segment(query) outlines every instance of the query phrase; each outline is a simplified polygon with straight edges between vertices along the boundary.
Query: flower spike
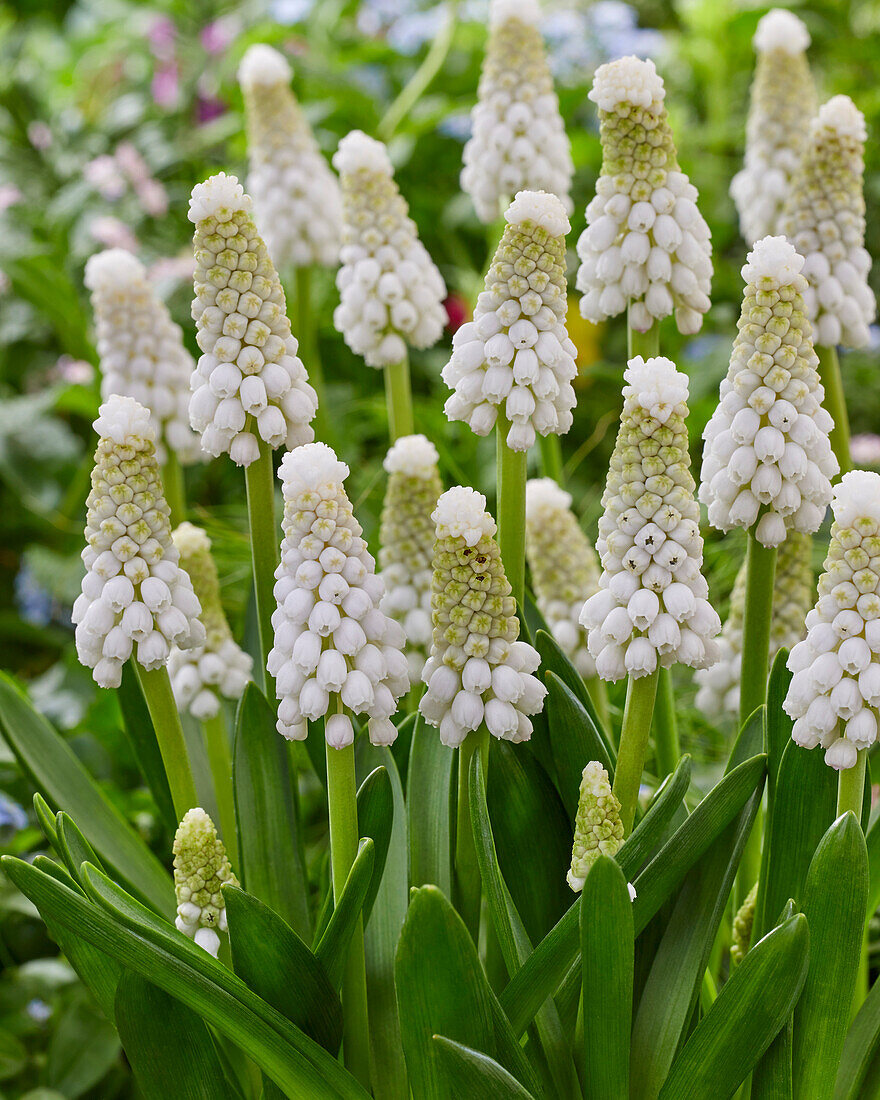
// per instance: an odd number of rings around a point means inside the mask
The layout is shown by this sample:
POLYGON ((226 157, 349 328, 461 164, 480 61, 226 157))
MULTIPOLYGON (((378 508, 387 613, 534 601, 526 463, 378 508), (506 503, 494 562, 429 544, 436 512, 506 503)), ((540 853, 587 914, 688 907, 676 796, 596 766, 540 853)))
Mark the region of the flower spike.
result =
MULTIPOLYGON (((583 770, 580 786, 570 869, 567 874, 567 882, 573 891, 580 892, 583 888, 590 870, 598 858, 603 855, 613 857, 621 847, 624 837, 624 827, 620 815, 620 804, 612 791, 607 772, 599 762, 591 761, 583 770)), ((636 895, 632 885, 628 885, 631 901, 636 895)))
POLYGON ((225 848, 218 836, 211 818, 202 808, 196 807, 187 812, 178 826, 173 845, 174 859, 174 880, 177 903, 176 927, 215 958, 221 945, 217 931, 227 931, 226 905, 222 890, 223 884, 238 885, 238 881, 231 869, 225 848))

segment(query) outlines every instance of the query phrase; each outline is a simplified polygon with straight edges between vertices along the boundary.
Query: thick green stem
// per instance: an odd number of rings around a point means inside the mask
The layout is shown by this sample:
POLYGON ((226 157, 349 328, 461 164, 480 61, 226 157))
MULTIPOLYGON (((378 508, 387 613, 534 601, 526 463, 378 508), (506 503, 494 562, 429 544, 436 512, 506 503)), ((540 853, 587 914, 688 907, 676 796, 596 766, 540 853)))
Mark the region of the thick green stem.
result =
POLYGON ((384 367, 384 373, 388 416, 389 436, 392 442, 403 436, 411 435, 414 431, 414 423, 409 362, 407 356, 398 363, 384 367))
POLYGON ((279 542, 275 520, 273 453, 270 447, 260 438, 258 459, 245 468, 248 512, 262 668, 264 692, 271 705, 274 698, 274 689, 266 667, 269 652, 273 643, 272 615, 275 609, 274 588, 274 574, 279 558, 279 542))
POLYGON ((834 426, 830 433, 831 446, 840 466, 840 477, 853 468, 850 453, 850 437, 848 416, 843 388, 837 348, 832 346, 817 346, 816 350, 819 360, 819 374, 825 393, 823 405, 834 420, 834 426))
POLYGON ((518 604, 522 605, 524 598, 525 552, 525 494, 527 463, 527 452, 513 451, 505 443, 510 424, 503 411, 499 409, 496 427, 496 454, 498 542, 506 575, 518 604))
POLYGON ((671 672, 669 668, 661 668, 659 672, 656 702, 653 724, 657 778, 661 780, 673 772, 681 756, 671 672))
POLYGON ((613 787, 613 792, 621 806, 620 816, 623 824, 625 837, 629 835, 633 826, 644 765, 648 747, 657 687, 659 668, 649 675, 628 679, 626 699, 613 787))
POLYGON ((659 355, 659 322, 655 321, 646 332, 639 332, 633 328, 628 319, 627 336, 628 358, 640 356, 646 359, 659 355))
POLYGON ((222 707, 216 715, 203 721, 206 748, 213 782, 216 803, 218 808, 220 829, 227 852, 234 869, 238 870, 237 832, 232 781, 232 766, 229 733, 222 707))
POLYGON ((545 477, 551 478, 557 482, 560 486, 564 487, 564 474, 562 453, 560 437, 554 433, 546 436, 539 436, 539 443, 542 471, 545 477))
POLYGON ((857 821, 861 821, 866 770, 867 750, 863 749, 858 751, 857 763, 851 768, 839 771, 838 786, 837 815, 840 816, 849 810, 853 812, 857 821))
POLYGON ((183 470, 176 454, 168 448, 166 461, 162 469, 162 480, 165 497, 170 509, 170 521, 173 529, 186 519, 185 487, 183 470))
POLYGON ((175 702, 167 669, 164 665, 152 671, 147 671, 134 659, 132 664, 137 676, 150 714, 166 773, 176 815, 179 821, 191 809, 199 805, 178 710, 175 702))
POLYGON ((482 885, 471 823, 469 801, 469 778, 471 762, 475 753, 480 751, 485 775, 488 764, 489 746, 489 733, 484 725, 478 730, 468 734, 458 751, 458 772, 454 878, 457 909, 469 930, 475 944, 479 944, 479 934, 482 885))
POLYGON ((318 398, 318 408, 313 423, 317 438, 327 439, 328 423, 323 372, 317 341, 316 317, 312 305, 312 269, 308 266, 295 268, 294 334, 299 344, 299 356, 308 374, 309 382, 315 390, 318 398))
POLYGON ((610 716, 607 689, 604 681, 596 675, 585 680, 586 689, 606 733, 610 733, 610 716))

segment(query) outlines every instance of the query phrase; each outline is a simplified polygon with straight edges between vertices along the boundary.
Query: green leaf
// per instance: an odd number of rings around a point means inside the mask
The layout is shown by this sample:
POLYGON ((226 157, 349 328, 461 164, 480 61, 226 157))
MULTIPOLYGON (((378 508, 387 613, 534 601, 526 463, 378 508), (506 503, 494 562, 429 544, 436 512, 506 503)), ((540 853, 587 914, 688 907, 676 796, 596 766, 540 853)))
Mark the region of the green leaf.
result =
POLYGON ((440 742, 437 730, 427 725, 419 714, 414 730, 409 762, 406 797, 409 844, 410 882, 414 887, 434 883, 447 897, 451 891, 450 792, 455 751, 440 742))
MULTIPOLYGON (((870 1067, 880 1049, 880 982, 875 981, 847 1032, 834 1089, 833 1100, 859 1100, 870 1067)), ((875 1093, 866 1093, 871 1096, 875 1093)))
POLYGON ((5 1028, 0 1028, 0 1081, 7 1080, 16 1076, 22 1071, 27 1062, 27 1050, 19 1039, 5 1028))
POLYGON ((643 816, 615 858, 628 877, 635 877, 647 858, 657 847, 682 804, 690 786, 691 772, 691 756, 686 754, 681 757, 672 774, 664 778, 643 816))
POLYGON ((56 835, 57 841, 56 850, 63 859, 74 880, 80 885, 80 868, 83 862, 88 862, 103 870, 101 863, 94 851, 71 818, 60 810, 56 816, 56 835))
POLYGON ((118 1059, 120 1044, 115 1027, 84 997, 77 997, 69 1004, 55 1024, 48 1050, 46 1068, 46 1083, 73 1100, 92 1089, 100 1083, 118 1059))
POLYGON ((106 863, 141 897, 159 912, 172 913, 175 906, 171 878, 140 837, 103 793, 67 744, 29 703, 14 680, 0 671, 0 724, 3 734, 23 770, 50 805, 61 806, 76 820, 85 837, 106 863))
MULTIPOLYGON (((617 759, 610 742, 608 732, 604 727, 590 696, 583 678, 574 667, 557 642, 547 630, 537 630, 535 637, 535 645, 541 657, 541 666, 545 672, 552 672, 568 687, 585 710, 602 741, 610 758, 617 759)), ((609 770, 609 775, 613 775, 613 770, 609 770)))
MULTIPOLYGON (((806 918, 799 913, 772 931, 753 948, 733 973, 675 1061, 660 1094, 660 1100, 703 1100, 707 1097, 731 1098, 792 1013, 807 976, 809 937, 806 918)), ((828 1093, 801 1093, 818 1098, 828 1093)))
POLYGON ((874 915, 880 906, 880 815, 878 815, 866 836, 866 840, 869 860, 869 892, 867 910, 867 919, 874 915))
MULTIPOLYGON (((750 1100, 792 1100, 793 1095, 792 1074, 792 1048, 793 1014, 790 1014, 764 1054, 760 1058, 752 1071, 750 1100)), ((776 924, 779 926, 794 917, 797 911, 794 901, 790 898, 776 924)))
POLYGON ((774 797, 781 764, 786 747, 791 743, 791 731, 793 722, 782 708, 792 676, 786 666, 789 650, 782 648, 774 659, 769 678, 766 711, 766 749, 768 756, 767 796, 770 803, 774 797))
POLYGON ((142 775, 153 797, 160 817, 169 831, 173 834, 179 822, 176 815, 164 765, 152 722, 137 676, 129 660, 123 666, 121 684, 117 692, 124 727, 142 775))
POLYGON ((432 1040, 438 1055, 439 1071, 452 1097, 478 1097, 482 1100, 534 1100, 533 1094, 526 1089, 506 1070, 489 1056, 440 1035, 435 1035, 432 1040))
POLYGON ((793 1078, 795 1095, 799 1097, 824 1097, 832 1095, 850 1016, 860 959, 868 889, 868 870, 865 840, 859 823, 853 813, 842 814, 827 831, 816 851, 808 871, 801 908, 810 925, 811 963, 804 990, 795 1012, 793 1038, 793 1078))
POLYGON ((120 1037, 143 1100, 217 1100, 221 1097, 240 1098, 242 1093, 224 1074, 211 1033, 201 1017, 183 1004, 136 973, 125 971, 116 996, 116 1021, 120 1037))
POLYGON ((55 823, 55 816, 48 804, 38 791, 33 796, 34 811, 41 829, 52 848, 57 852, 59 851, 58 841, 55 823))
POLYGON ((569 818, 573 820, 577 809, 580 782, 584 766, 591 760, 598 760, 612 778, 614 767, 609 750, 584 706, 567 685, 552 670, 545 673, 548 692, 545 701, 552 755, 556 770, 559 790, 569 818))
POLYGON ((357 855, 351 867, 338 902, 335 906, 326 928, 315 949, 315 956, 321 961, 334 987, 338 989, 341 984, 350 942, 362 914, 364 901, 371 884, 374 865, 374 847, 372 839, 366 838, 360 841, 357 855))
POLYGON ((242 886, 285 919, 303 940, 310 939, 310 916, 308 906, 308 886, 299 839, 299 826, 287 744, 275 728, 274 712, 256 685, 249 683, 238 706, 233 755, 233 777, 239 845, 240 877, 242 886))
POLYGON ((629 1100, 629 1054, 632 1019, 634 940, 632 905, 625 877, 617 863, 607 856, 600 856, 588 873, 581 897, 580 916, 583 1009, 584 1063, 587 1068, 583 1083, 585 1100, 629 1100))
POLYGON ((357 794, 357 806, 358 826, 361 837, 370 837, 374 846, 374 862, 372 878, 363 905, 364 925, 368 922, 383 876, 394 820, 394 799, 390 777, 386 766, 378 766, 370 773, 359 787, 357 794))

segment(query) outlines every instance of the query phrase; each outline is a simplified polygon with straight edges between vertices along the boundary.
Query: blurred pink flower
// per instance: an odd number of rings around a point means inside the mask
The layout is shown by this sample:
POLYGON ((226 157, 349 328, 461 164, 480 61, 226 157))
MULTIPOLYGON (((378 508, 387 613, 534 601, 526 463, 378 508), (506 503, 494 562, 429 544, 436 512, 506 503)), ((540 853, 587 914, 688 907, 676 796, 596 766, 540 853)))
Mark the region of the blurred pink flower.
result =
POLYGON ((443 303, 448 316, 447 329, 450 333, 456 332, 458 328, 471 319, 472 314, 467 302, 463 296, 453 291, 443 303))
POLYGON ((136 186, 136 193, 141 205, 146 213, 153 217, 162 217, 167 213, 169 205, 168 195, 163 185, 156 179, 148 178, 136 186))
POLYGON ((59 357, 51 374, 55 378, 69 384, 88 386, 93 381, 95 372, 92 364, 85 360, 75 358, 65 353, 59 357))
POLYGON ((238 30, 238 21, 231 17, 227 16, 218 18, 205 26, 200 33, 200 40, 203 47, 209 54, 218 55, 223 54, 237 36, 238 30))
POLYGON ((861 467, 880 465, 880 435, 872 433, 855 434, 850 441, 851 458, 855 465, 861 467))
POLYGON ((185 252, 173 257, 164 257, 157 260, 148 267, 148 276, 152 282, 179 282, 192 280, 195 267, 195 262, 192 250, 189 249, 185 252))
POLYGON ((20 190, 15 186, 10 183, 5 185, 0 185, 0 211, 6 210, 11 206, 17 203, 22 197, 20 190))
POLYGON ((177 31, 174 21, 169 16, 157 16, 151 23, 147 32, 147 36, 151 51, 156 58, 163 61, 168 61, 173 58, 177 31))
POLYGON ((196 117, 198 125, 204 125, 223 115, 227 109, 227 105, 217 97, 198 94, 196 104, 196 117))
POLYGON ((125 181, 119 170, 119 166, 115 158, 107 154, 103 154, 96 157, 87 163, 84 169, 84 176, 88 183, 107 201, 115 201, 122 197, 126 188, 125 181))
POLYGON ((116 147, 115 156, 115 161, 119 168, 134 185, 148 178, 150 174, 147 164, 135 146, 130 142, 122 142, 116 147))
POLYGON ((31 121, 27 128, 27 136, 33 147, 38 150, 43 151, 50 147, 53 139, 51 130, 47 123, 41 120, 31 121))
POLYGON ((179 94, 179 78, 177 64, 174 60, 163 63, 155 72, 151 84, 151 90, 154 101, 159 106, 166 109, 170 109, 176 106, 179 94))
POLYGON ((89 225, 90 235, 99 243, 107 248, 122 248, 135 253, 138 248, 138 242, 132 230, 117 218, 109 215, 95 218, 89 225))

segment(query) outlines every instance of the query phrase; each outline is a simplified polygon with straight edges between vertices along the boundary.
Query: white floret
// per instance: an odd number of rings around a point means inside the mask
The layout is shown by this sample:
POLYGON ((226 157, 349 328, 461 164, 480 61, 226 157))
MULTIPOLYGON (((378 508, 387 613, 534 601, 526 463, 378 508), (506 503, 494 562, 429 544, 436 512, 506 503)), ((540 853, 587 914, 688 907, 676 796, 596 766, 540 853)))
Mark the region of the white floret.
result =
POLYGON ((222 222, 230 220, 236 211, 249 211, 251 207, 250 197, 244 193, 244 189, 235 176, 221 172, 194 186, 190 200, 188 214, 189 219, 194 225, 207 218, 213 217, 222 222))
POLYGON ((524 23, 536 25, 540 19, 541 12, 538 0, 490 0, 490 27, 496 27, 512 19, 516 19, 524 23))
POLYGON ((654 60, 629 56, 602 65, 596 70, 588 97, 602 110, 611 111, 622 102, 656 111, 661 109, 665 95, 664 82, 657 72, 654 60))
POLYGON ((433 472, 439 460, 439 456, 435 445, 422 434, 403 436, 397 440, 389 450, 383 462, 384 469, 389 473, 401 473, 413 476, 426 476, 433 472))
POLYGON ((817 116, 811 123, 811 132, 815 133, 824 128, 834 130, 837 134, 863 142, 867 139, 867 129, 863 113, 858 109, 850 97, 843 95, 836 95, 820 106, 817 116))
POLYGON ((753 40, 754 49, 759 52, 767 52, 778 50, 793 55, 803 52, 809 47, 811 39, 804 22, 792 12, 786 9, 774 8, 765 14, 759 21, 753 40))
POLYGON ((804 258, 797 253, 789 241, 784 236, 770 236, 763 238, 755 248, 747 254, 747 262, 740 271, 744 282, 757 284, 761 281, 762 289, 776 289, 780 286, 790 285, 801 272, 804 266, 804 258), (768 280, 767 286, 763 285, 763 280, 768 280))
POLYGON ((455 486, 445 492, 439 499, 432 517, 435 523, 439 537, 462 537, 468 546, 475 545, 482 537, 494 537, 498 526, 486 509, 486 497, 471 487, 455 486))
POLYGON ((275 49, 267 44, 258 43, 249 47, 243 57, 238 70, 238 79, 241 84, 251 86, 289 83, 292 77, 292 68, 287 59, 275 49))
POLYGON ((834 489, 832 503, 835 518, 840 525, 846 527, 854 526, 858 517, 869 517, 880 524, 880 494, 878 490, 878 474, 867 471, 855 470, 845 474, 834 489))
POLYGON ((570 223, 564 205, 557 196, 543 191, 519 191, 504 214, 505 221, 509 224, 514 225, 530 222, 537 224, 553 236, 565 236, 570 230, 570 223))
POLYGON ((627 384, 623 391, 624 398, 633 398, 656 419, 664 424, 678 404, 687 402, 689 394, 689 382, 687 376, 678 370, 672 361, 664 357, 653 357, 645 361, 640 355, 629 360, 623 376, 627 384))
POLYGON ((393 176, 393 167, 384 144, 370 137, 360 130, 353 130, 343 137, 333 158, 333 165, 339 173, 355 173, 362 170, 379 173, 389 176, 393 176))

